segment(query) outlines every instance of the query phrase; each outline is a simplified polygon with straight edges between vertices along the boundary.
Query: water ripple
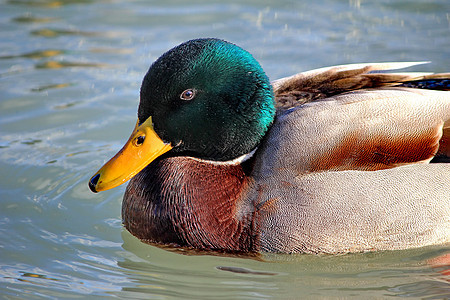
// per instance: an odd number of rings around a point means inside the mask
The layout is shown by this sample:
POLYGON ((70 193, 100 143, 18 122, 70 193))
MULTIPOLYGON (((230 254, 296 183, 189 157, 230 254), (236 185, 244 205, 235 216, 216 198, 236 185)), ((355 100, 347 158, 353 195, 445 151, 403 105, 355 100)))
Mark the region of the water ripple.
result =
POLYGON ((68 51, 63 50, 53 49, 45 49, 47 50, 42 50, 34 51, 26 53, 14 55, 8 55, 0 56, 0 59, 24 58, 38 59, 56 56, 66 53, 68 51))
POLYGON ((111 65, 103 63, 91 63, 79 62, 59 61, 48 61, 40 63, 39 63, 34 66, 38 69, 56 69, 65 68, 80 67, 87 68, 85 67, 102 68, 111 67, 111 65))

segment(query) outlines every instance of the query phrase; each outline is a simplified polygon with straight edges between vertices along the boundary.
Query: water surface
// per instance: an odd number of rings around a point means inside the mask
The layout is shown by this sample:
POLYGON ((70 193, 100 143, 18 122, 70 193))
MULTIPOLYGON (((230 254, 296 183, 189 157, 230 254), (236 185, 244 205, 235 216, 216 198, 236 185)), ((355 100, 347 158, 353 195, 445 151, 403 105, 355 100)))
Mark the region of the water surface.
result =
POLYGON ((432 61, 413 70, 444 72, 450 70, 450 5, 447 0, 427 1, 338 1, 251 1, 160 1, 2 0, 0 6, 0 297, 12 299, 103 297, 162 299, 213 299, 386 298, 394 297, 435 298, 450 297, 448 279, 441 275, 442 268, 431 268, 426 261, 450 252, 449 246, 430 247, 415 250, 334 256, 289 255, 267 255, 259 259, 208 255, 184 255, 141 243, 122 228, 120 217, 121 200, 125 186, 94 195, 87 188, 88 178, 125 142, 135 123, 140 83, 151 62, 168 49, 188 39, 200 37, 218 37, 231 41, 250 51, 259 60, 271 79, 322 66, 369 61, 432 61))

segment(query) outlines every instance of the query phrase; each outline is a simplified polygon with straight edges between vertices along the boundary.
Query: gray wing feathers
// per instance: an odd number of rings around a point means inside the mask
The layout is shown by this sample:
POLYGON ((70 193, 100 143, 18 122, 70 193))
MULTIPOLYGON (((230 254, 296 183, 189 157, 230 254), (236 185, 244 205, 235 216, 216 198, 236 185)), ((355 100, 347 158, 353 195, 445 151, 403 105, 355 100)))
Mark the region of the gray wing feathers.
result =
POLYGON ((280 106, 275 122, 264 142, 259 149, 253 172, 256 186, 247 198, 254 203, 260 220, 263 234, 260 238, 263 250, 289 252, 333 253, 375 250, 395 250, 450 242, 450 163, 428 163, 437 154, 448 156, 450 147, 450 92, 415 89, 391 86, 395 82, 433 75, 413 73, 381 75, 372 71, 405 67, 416 63, 388 63, 343 66, 310 71, 274 82, 274 90, 279 100, 286 95, 308 93, 309 100, 294 105, 280 106), (318 83, 311 86, 310 82, 318 83))

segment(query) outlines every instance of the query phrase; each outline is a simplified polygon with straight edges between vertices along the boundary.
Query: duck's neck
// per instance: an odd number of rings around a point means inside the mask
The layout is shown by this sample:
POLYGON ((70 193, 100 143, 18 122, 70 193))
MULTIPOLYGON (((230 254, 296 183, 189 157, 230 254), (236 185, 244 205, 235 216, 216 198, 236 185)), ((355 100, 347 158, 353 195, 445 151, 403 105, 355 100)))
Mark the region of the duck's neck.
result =
POLYGON ((131 180, 128 186, 124 197, 122 209, 122 216, 125 227, 134 235, 143 240, 166 244, 173 244, 201 249, 209 249, 229 251, 257 251, 257 238, 254 228, 254 208, 243 200, 249 187, 249 180, 240 164, 236 165, 213 164, 196 160, 186 157, 172 157, 153 162, 131 180))

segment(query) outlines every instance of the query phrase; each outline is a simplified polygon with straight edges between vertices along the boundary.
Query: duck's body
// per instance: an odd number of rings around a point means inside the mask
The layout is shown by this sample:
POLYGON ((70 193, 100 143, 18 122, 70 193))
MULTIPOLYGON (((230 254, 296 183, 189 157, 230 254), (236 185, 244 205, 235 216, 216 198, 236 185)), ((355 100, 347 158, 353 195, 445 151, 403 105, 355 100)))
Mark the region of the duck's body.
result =
MULTIPOLYGON (((351 65, 305 72, 273 83, 274 100, 265 92, 255 92, 254 86, 265 87, 264 83, 252 84, 240 97, 250 99, 256 93, 266 100, 248 106, 231 97, 223 97, 225 105, 213 111, 213 105, 221 105, 221 97, 211 99, 210 94, 195 110, 193 100, 200 102, 207 89, 195 82, 181 88, 183 100, 193 101, 191 105, 170 103, 170 109, 158 108, 158 102, 148 101, 149 88, 156 90, 154 83, 159 65, 171 69, 167 59, 181 51, 176 48, 152 66, 143 83, 139 116, 141 125, 150 115, 180 124, 174 130, 155 119, 154 127, 166 147, 172 147, 132 178, 124 197, 122 212, 125 227, 137 237, 150 242, 217 250, 251 252, 265 251, 278 252, 335 253, 403 249, 450 242, 450 164, 445 162, 450 158, 450 92, 419 89, 404 86, 422 86, 432 82, 443 85, 448 75, 394 74, 369 73, 370 71, 406 67, 403 63, 351 65), (197 132, 191 135, 204 139, 199 145, 190 146, 192 136, 182 130, 191 123, 179 120, 179 111, 191 112, 202 121, 221 120, 212 133, 193 122, 197 132), (220 149, 208 144, 208 138, 214 141, 214 132, 223 141, 237 140, 240 144, 231 148, 224 142, 220 149), (247 146, 244 133, 253 131, 261 133, 255 145, 252 135, 247 146), (236 159, 254 151, 252 158, 243 161, 236 159), (233 122, 233 131, 226 131, 231 125, 221 126, 231 118, 233 122), (214 116, 230 109, 237 114, 225 113, 227 118, 214 116), (259 123, 246 118, 254 114, 259 123), (196 94, 185 93, 190 86, 196 94)), ((107 177, 103 168, 91 181, 91 190, 102 190, 107 177)), ((231 44, 216 40, 188 41, 206 49, 216 42, 226 47, 231 44)), ((235 79, 221 79, 219 85, 235 84, 235 79)), ((139 123, 131 141, 139 130, 139 123)))

